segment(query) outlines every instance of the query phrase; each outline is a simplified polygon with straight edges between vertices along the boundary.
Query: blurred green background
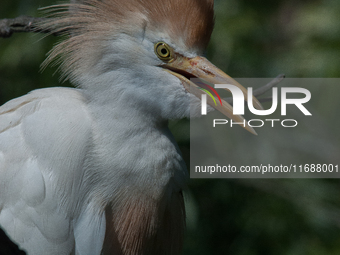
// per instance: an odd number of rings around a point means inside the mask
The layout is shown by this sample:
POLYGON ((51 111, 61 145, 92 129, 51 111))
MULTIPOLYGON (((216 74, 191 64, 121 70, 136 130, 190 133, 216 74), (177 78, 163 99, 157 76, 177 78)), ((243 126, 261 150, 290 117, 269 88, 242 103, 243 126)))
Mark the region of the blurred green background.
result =
MULTIPOLYGON (((186 194, 188 216, 187 223, 187 234, 183 254, 190 255, 228 254, 235 255, 301 255, 305 254, 320 255, 340 255, 340 180, 316 179, 290 179, 236 180, 218 179, 210 180, 192 179, 186 194)), ((288 77, 310 78, 309 77, 331 78, 340 77, 340 1, 332 0, 261 0, 257 1, 245 0, 215 0, 216 22, 215 29, 207 51, 207 57, 216 65, 233 77, 275 77, 282 72, 288 77)), ((53 75, 57 68, 48 68, 43 72, 39 72, 39 66, 52 46, 59 39, 51 36, 43 39, 42 35, 21 33, 6 39, 0 39, 0 105, 11 99, 22 95, 34 89, 55 86, 60 86, 58 74, 53 75)), ((56 3, 50 0, 0 0, 0 18, 12 18, 22 15, 39 16, 37 8, 56 3)), ((169 123, 189 165, 189 123, 187 119, 169 123)), ((338 90, 329 94, 326 100, 330 110, 324 125, 336 135, 339 127, 331 125, 331 119, 338 117, 338 90)), ((246 138, 240 136, 233 142, 246 138)), ((68 82, 61 86, 72 86, 68 82)), ((267 137, 262 136, 264 143, 267 137)))

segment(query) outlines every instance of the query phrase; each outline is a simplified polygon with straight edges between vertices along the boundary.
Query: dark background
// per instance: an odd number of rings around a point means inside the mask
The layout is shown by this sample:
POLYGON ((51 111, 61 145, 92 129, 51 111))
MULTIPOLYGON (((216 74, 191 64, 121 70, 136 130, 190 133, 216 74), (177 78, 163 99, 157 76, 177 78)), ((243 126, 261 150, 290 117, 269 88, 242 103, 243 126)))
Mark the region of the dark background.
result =
MULTIPOLYGON (((186 195, 187 213, 187 235, 183 254, 192 255, 220 254, 243 255, 300 255, 305 254, 326 255, 340 255, 340 184, 338 179, 265 179, 261 180, 191 179, 186 195)), ((206 56, 216 65, 233 77, 273 77, 284 72, 287 77, 308 78, 336 78, 340 76, 340 1, 332 0, 311 0, 307 1, 289 0, 215 0, 216 25, 206 56)), ((53 75, 57 68, 48 68, 43 72, 39 72, 39 66, 52 46, 59 39, 51 36, 43 39, 40 34, 14 34, 10 39, 0 39, 0 105, 11 99, 22 95, 34 89, 55 86, 60 86, 58 74, 53 75)), ((56 2, 48 0, 0 0, 0 18, 12 18, 22 15, 39 16, 37 9, 56 2)), ((329 136, 334 137, 333 144, 339 146, 339 125, 333 125, 332 121, 338 117, 339 107, 339 89, 328 93, 327 97, 318 100, 318 105, 323 105, 329 109, 320 128, 329 136)), ((185 156, 189 165, 189 120, 182 120, 169 123, 185 156)), ((310 164, 314 157, 309 148, 305 148, 304 156, 309 155, 305 162, 310 164)), ((231 140, 234 144, 248 136, 239 136, 231 140)), ((263 134, 258 137, 265 143, 269 138, 263 134)), ((281 155, 285 159, 287 149, 283 145, 281 155)), ((334 151, 322 151, 322 153, 334 153, 334 151)), ((322 142, 323 137, 314 137, 322 142)), ((71 86, 68 82, 61 85, 71 86)))

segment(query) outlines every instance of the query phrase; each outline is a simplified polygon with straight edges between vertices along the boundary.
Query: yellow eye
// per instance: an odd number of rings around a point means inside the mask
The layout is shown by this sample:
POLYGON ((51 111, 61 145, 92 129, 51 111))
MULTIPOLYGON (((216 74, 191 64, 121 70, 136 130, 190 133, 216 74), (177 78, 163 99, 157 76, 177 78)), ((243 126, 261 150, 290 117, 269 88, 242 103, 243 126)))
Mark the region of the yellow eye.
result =
POLYGON ((173 51, 171 47, 167 44, 163 42, 159 42, 155 44, 155 52, 159 59, 163 60, 161 61, 170 62, 172 59, 173 61, 173 51))

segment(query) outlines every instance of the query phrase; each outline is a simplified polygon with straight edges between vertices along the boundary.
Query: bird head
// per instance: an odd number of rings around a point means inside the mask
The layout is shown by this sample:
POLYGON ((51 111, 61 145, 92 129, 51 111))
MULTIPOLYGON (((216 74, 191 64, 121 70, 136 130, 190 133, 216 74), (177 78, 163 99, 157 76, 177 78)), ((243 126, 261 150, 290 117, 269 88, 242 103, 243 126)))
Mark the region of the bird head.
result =
MULTIPOLYGON (((202 56, 213 30, 214 22, 213 0, 87 0, 82 3, 58 5, 49 8, 49 18, 40 25, 45 29, 49 29, 55 33, 67 33, 67 38, 54 47, 44 64, 59 58, 63 75, 82 88, 94 91, 103 96, 114 95, 116 102, 124 102, 128 106, 135 105, 154 116, 164 119, 175 119, 197 115, 200 111, 201 104, 200 99, 202 94, 206 93, 191 78, 198 78, 205 82, 212 84, 232 84, 238 87, 246 94, 246 89, 202 56)), ((242 117, 233 115, 231 106, 224 101, 219 105, 215 105, 212 98, 208 97, 207 103, 235 121, 243 121, 242 117)), ((253 102, 256 108, 262 109, 260 104, 254 97, 253 102)), ((250 127, 246 127, 249 131, 254 132, 250 127)))

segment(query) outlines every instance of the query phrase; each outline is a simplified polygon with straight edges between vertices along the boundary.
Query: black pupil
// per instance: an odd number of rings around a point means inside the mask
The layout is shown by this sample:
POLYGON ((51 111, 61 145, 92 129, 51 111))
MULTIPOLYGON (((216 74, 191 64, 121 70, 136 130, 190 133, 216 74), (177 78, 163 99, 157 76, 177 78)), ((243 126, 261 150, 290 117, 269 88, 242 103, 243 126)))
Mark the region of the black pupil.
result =
POLYGON ((163 55, 167 55, 168 52, 167 49, 163 48, 162 50, 161 48, 161 52, 163 55))

